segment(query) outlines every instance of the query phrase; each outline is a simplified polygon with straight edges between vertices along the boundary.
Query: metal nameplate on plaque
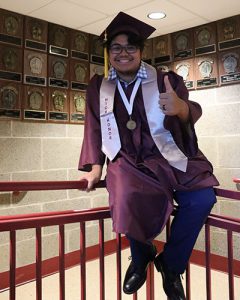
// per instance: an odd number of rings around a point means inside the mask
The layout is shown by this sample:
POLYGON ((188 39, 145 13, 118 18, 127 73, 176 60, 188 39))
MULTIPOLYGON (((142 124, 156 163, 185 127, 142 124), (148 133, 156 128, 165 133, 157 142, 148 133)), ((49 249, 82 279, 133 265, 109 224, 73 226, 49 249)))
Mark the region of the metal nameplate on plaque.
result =
POLYGON ((68 121, 68 113, 53 112, 49 112, 49 120, 60 121, 68 121))
POLYGON ((19 110, 14 110, 0 109, 0 119, 1 117, 3 118, 7 118, 20 119, 21 117, 21 111, 19 110))
POLYGON ((83 83, 75 82, 71 82, 71 89, 74 90, 86 90, 88 85, 83 83))
POLYGON ((88 61, 89 59, 89 54, 87 53, 80 52, 75 50, 71 50, 71 57, 74 58, 88 61))
POLYGON ((22 46, 22 39, 18 37, 11 36, 2 34, 0 34, 0 42, 14 45, 18 46, 22 46))
POLYGON ((218 44, 219 50, 224 50, 233 48, 238 47, 240 46, 240 38, 238 39, 230 40, 223 42, 219 42, 218 44))
POLYGON ((24 119, 37 120, 46 120, 46 112, 44 111, 40 111, 28 110, 24 110, 24 114, 23 117, 24 119))
POLYGON ((46 78, 42 77, 37 77, 28 75, 24 75, 24 83, 27 84, 36 85, 45 86, 47 85, 46 78))
POLYGON ((9 80, 17 82, 21 82, 22 80, 22 74, 18 73, 4 71, 0 71, 0 79, 9 80))
POLYGON ((47 51, 47 44, 42 43, 40 42, 29 40, 25 40, 25 48, 32 49, 34 49, 45 52, 47 51))
POLYGON ((103 65, 104 63, 104 57, 97 56, 95 55, 91 55, 90 58, 90 60, 92 63, 99 64, 103 65))
POLYGON ((61 48, 56 46, 50 45, 49 48, 49 53, 65 57, 68 57, 68 49, 64 48, 61 48))
POLYGON ((69 81, 67 80, 58 79, 54 78, 49 78, 49 86, 56 87, 64 88, 68 88, 69 86, 69 81))

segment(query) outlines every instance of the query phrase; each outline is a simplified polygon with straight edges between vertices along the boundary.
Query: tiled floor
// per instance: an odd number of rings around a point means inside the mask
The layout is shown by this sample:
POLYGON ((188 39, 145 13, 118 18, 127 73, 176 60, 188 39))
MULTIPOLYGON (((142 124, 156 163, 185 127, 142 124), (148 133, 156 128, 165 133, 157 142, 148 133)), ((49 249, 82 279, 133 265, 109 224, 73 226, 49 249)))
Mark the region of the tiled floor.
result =
MULTIPOLYGON (((203 268, 192 265, 191 268, 191 300, 206 300, 205 283, 205 269, 203 268)), ((106 288, 105 291, 106 295, 105 300, 116 300, 116 255, 112 255, 105 258, 105 270, 106 274, 105 279, 106 288)), ((93 261, 88 263, 87 264, 87 300, 99 300, 99 268, 98 261, 93 261)), ((80 274, 79 267, 75 267, 66 271, 66 300, 80 300, 80 274)), ((212 271, 212 300, 225 300, 229 299, 228 292, 228 279, 227 275, 219 272, 212 271)), ((59 300, 59 295, 58 274, 44 278, 43 283, 43 300, 59 300)), ((35 282, 31 282, 17 288, 17 300, 35 300, 35 282)), ((155 300, 165 300, 167 299, 162 289, 161 280, 160 275, 155 271, 155 300)), ((128 260, 129 250, 125 250, 122 255, 123 269, 123 276, 129 262, 128 260)), ((235 278, 235 300, 240 299, 240 278, 235 278)), ((138 293, 138 300, 146 300, 146 290, 144 285, 138 293)), ((9 300, 9 291, 0 293, 0 300, 9 300)), ((122 300, 130 300, 134 297, 123 294, 122 296, 122 300)))

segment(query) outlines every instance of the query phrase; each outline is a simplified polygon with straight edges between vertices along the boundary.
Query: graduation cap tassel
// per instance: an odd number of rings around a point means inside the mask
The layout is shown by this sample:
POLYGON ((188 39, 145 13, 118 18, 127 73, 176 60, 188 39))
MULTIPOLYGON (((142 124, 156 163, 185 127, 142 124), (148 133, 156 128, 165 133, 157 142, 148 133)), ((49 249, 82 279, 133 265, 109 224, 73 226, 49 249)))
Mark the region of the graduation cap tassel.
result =
POLYGON ((104 46, 104 77, 107 78, 108 76, 108 54, 106 42, 107 40, 107 34, 105 30, 104 39, 104 43, 105 41, 104 46))

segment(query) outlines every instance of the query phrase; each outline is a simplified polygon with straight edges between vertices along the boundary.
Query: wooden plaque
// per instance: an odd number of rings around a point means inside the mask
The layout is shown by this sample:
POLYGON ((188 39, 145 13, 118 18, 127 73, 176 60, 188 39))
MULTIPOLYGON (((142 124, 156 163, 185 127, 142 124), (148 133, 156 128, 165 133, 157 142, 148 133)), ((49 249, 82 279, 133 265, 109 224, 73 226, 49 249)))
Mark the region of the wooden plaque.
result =
POLYGON ((49 46, 49 53, 52 54, 67 57, 69 56, 69 43, 70 33, 70 29, 62 26, 50 23, 49 24, 48 28, 49 46))
POLYGON ((10 44, 17 46, 22 46, 23 34, 23 16, 19 14, 9 11, 2 9, 0 9, 0 42, 10 44))
POLYGON ((96 64, 104 64, 104 53, 102 41, 100 40, 99 36, 94 35, 90 35, 90 62, 96 64))
POLYGON ((71 81, 71 89, 76 90, 86 90, 89 80, 89 63, 85 61, 75 60, 76 59, 71 59, 70 64, 70 69, 71 71, 70 75, 71 81))
POLYGON ((47 88, 36 86, 30 86, 26 85, 24 86, 23 109, 23 119, 26 120, 46 121, 47 113, 46 114, 47 96, 47 88))
POLYGON ((194 84, 195 80, 194 64, 194 60, 192 57, 191 59, 183 60, 179 61, 174 63, 174 67, 173 71, 175 72, 182 77, 186 86, 189 90, 195 88, 194 84))
POLYGON ((200 56, 195 58, 195 75, 196 85, 195 85, 197 89, 210 87, 214 86, 218 86, 218 66, 217 55, 215 54, 208 54, 210 55, 200 56))
POLYGON ((240 48, 236 48, 230 50, 219 52, 218 57, 219 75, 220 85, 222 85, 234 83, 239 83, 240 81, 240 48))
POLYGON ((90 67, 90 80, 95 74, 102 75, 104 74, 104 67, 103 65, 93 64, 91 62, 90 67))
POLYGON ((52 86, 62 88, 69 88, 69 60, 65 58, 58 56, 48 55, 48 66, 49 82, 49 86, 52 86))
POLYGON ((164 63, 156 65, 156 68, 162 70, 160 71, 164 72, 174 71, 174 68, 173 63, 171 63, 167 62, 169 63, 164 63))
POLYGON ((171 62, 172 60, 172 55, 171 38, 170 34, 165 34, 167 35, 164 35, 153 38, 153 50, 154 64, 157 65, 168 62, 171 62))
POLYGON ((217 21, 217 25, 218 43, 218 47, 220 51, 237 47, 240 47, 240 14, 236 16, 224 19, 217 21))
POLYGON ((142 55, 142 60, 151 65, 152 65, 153 61, 152 63, 153 53, 153 39, 147 39, 145 42, 145 43, 142 55))
POLYGON ((73 123, 84 123, 85 117, 86 96, 86 92, 82 91, 71 91, 70 94, 70 122, 73 123))
POLYGON ((8 81, 0 81, 0 119, 21 119, 21 104, 22 92, 22 88, 21 84, 18 84, 14 82, 8 81))
POLYGON ((197 56, 216 52, 217 41, 216 30, 216 23, 214 22, 212 23, 211 23, 200 26, 194 28, 194 35, 195 55, 197 56))
POLYGON ((22 82, 22 49, 17 47, 10 46, 4 45, 0 45, 0 57, 1 55, 0 64, 0 79, 5 80, 11 80, 17 82, 22 82))
POLYGON ((56 88, 49 88, 48 99, 48 119, 49 121, 60 122, 68 122, 69 120, 69 95, 68 90, 56 88))
POLYGON ((40 51, 47 52, 47 48, 48 30, 48 23, 45 21, 39 19, 33 18, 26 16, 25 19, 25 48, 34 49, 38 51, 40 51))
POLYGON ((71 57, 75 59, 79 59, 88 61, 89 59, 89 34, 87 33, 75 30, 71 30, 71 46, 70 44, 71 52, 71 57))
POLYGON ((192 57, 193 55, 193 30, 191 27, 190 29, 177 32, 176 32, 172 34, 172 38, 173 56, 174 60, 180 60, 192 57))
POLYGON ((39 52, 28 50, 24 50, 24 83, 27 84, 45 86, 47 85, 47 54, 39 52))

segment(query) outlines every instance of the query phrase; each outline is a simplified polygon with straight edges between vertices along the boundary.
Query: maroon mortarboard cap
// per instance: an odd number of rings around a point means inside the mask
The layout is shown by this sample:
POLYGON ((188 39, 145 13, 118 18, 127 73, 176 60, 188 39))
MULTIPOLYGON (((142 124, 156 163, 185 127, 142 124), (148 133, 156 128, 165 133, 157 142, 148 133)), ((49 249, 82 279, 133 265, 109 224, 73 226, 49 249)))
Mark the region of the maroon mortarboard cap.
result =
POLYGON ((105 38, 110 39, 117 34, 123 32, 130 32, 134 33, 143 39, 147 39, 156 29, 153 27, 123 12, 120 12, 112 21, 100 36, 100 38, 104 40, 105 38), (106 38, 105 37, 106 34, 106 38))

